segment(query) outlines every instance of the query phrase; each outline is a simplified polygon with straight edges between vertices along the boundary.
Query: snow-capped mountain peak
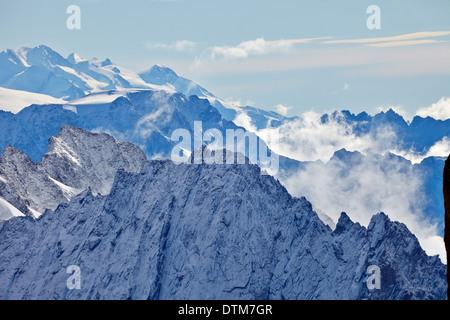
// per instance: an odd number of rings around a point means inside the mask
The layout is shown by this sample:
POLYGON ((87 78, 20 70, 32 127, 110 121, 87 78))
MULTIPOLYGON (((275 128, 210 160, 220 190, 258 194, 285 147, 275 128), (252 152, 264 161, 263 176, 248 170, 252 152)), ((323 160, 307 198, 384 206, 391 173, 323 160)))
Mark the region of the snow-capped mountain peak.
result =
POLYGON ((45 67, 50 68, 56 66, 69 66, 68 61, 58 53, 47 46, 43 45, 36 46, 38 47, 27 49, 22 49, 21 51, 28 65, 37 66, 41 65, 45 67))
MULTIPOLYGON (((66 59, 47 46, 41 45, 34 48, 23 47, 15 51, 9 49, 0 54, 0 87, 40 94, 64 100, 68 102, 95 93, 112 90, 149 89, 165 90, 169 92, 178 92, 188 96, 195 95, 199 97, 208 99, 212 105, 216 108, 226 120, 233 121, 240 116, 249 116, 256 128, 263 128, 268 125, 277 126, 284 117, 273 112, 268 112, 252 107, 244 108, 234 102, 227 102, 217 97, 196 83, 179 75, 169 67, 158 64, 141 73, 131 71, 116 65, 108 58, 102 61, 95 58, 88 60, 81 57, 75 53, 71 53, 66 59)), ((18 111, 20 106, 16 105, 5 108, 0 104, 0 109, 18 111)), ((16 99, 10 99, 8 103, 13 104, 16 99)))
POLYGON ((162 65, 157 64, 153 66, 148 70, 140 74, 141 78, 151 83, 162 85, 168 83, 172 83, 178 80, 179 76, 171 69, 167 67, 162 65))
POLYGON ((180 76, 170 68, 157 64, 146 71, 138 74, 145 82, 154 84, 159 85, 167 85, 172 87, 176 91, 184 94, 188 96, 195 95, 202 97, 213 97, 215 96, 194 82, 180 76))
POLYGON ((59 204, 67 202, 75 195, 88 188, 95 193, 107 194, 110 190, 117 170, 121 169, 131 172, 139 172, 146 160, 145 156, 141 150, 132 144, 118 141, 108 134, 100 133, 91 133, 85 130, 65 125, 60 130, 57 136, 50 138, 47 152, 37 164, 21 151, 11 146, 5 148, 0 159, 0 196, 24 214, 29 216, 38 217, 48 209, 54 210, 59 204))
MULTIPOLYGON (((148 83, 140 78, 138 74, 116 65, 108 58, 102 61, 95 59, 87 60, 74 53, 65 58, 47 46, 41 45, 33 48, 23 47, 15 51, 9 49, 3 51, 0 55, 0 87, 49 95, 55 98, 61 98, 67 101, 82 97, 91 93, 115 89, 155 89, 158 84, 148 83)), ((168 87, 169 91, 174 88, 168 87)))
POLYGON ((138 148, 130 143, 120 142, 108 134, 102 133, 92 133, 83 129, 73 127, 64 124, 61 128, 57 136, 50 139, 47 152, 43 157, 39 164, 40 168, 44 169, 48 174, 57 180, 73 188, 84 190, 90 187, 93 193, 108 194, 114 179, 115 174, 118 169, 123 169, 129 172, 139 172, 147 159, 143 152, 138 148))

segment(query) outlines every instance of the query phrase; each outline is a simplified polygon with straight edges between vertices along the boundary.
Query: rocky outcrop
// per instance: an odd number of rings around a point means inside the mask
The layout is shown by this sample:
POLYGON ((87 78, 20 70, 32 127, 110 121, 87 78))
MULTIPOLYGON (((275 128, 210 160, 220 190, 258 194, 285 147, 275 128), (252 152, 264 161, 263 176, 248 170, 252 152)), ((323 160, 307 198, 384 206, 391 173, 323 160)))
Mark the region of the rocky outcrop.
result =
POLYGON ((60 130, 56 137, 51 137, 47 152, 42 158, 40 162, 36 164, 23 152, 11 146, 5 148, 0 159, 0 197, 26 215, 38 218, 46 209, 55 210, 59 204, 68 202, 72 197, 86 189, 90 188, 94 194, 107 194, 110 190, 117 170, 121 169, 131 172, 140 172, 147 159, 142 151, 137 147, 130 143, 118 141, 108 134, 100 133, 92 133, 85 130, 65 125, 60 130))
MULTIPOLYGON (((443 178, 444 183, 443 184, 443 189, 445 209, 445 233, 444 238, 447 255, 447 269, 450 261, 450 155, 445 164, 443 178)), ((447 283, 450 284, 450 273, 448 268, 447 271, 447 283)), ((450 293, 449 291, 448 299, 450 299, 450 293)))

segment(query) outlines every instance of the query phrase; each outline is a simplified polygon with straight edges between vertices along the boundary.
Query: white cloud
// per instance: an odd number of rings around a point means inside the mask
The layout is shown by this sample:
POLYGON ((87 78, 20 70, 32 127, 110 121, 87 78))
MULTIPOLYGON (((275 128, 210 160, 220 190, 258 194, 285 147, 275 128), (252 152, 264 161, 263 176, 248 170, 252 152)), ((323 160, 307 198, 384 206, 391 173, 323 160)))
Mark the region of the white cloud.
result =
POLYGON ((425 157, 433 157, 431 156, 438 157, 447 157, 450 153, 450 140, 448 137, 444 137, 443 139, 437 142, 430 148, 425 157))
POLYGON ((282 115, 284 116, 288 115, 287 114, 292 108, 291 106, 287 106, 280 104, 279 104, 275 106, 277 112, 282 115))
POLYGON ((154 49, 175 50, 173 51, 184 52, 192 51, 196 48, 196 43, 192 41, 188 40, 180 40, 175 42, 167 44, 168 43, 155 43, 157 44, 147 43, 145 44, 146 48, 150 50, 154 49))
POLYGON ((323 43, 336 44, 352 44, 350 43, 359 44, 368 44, 374 46, 373 43, 383 43, 383 45, 377 45, 380 46, 387 46, 408 45, 428 43, 436 42, 430 39, 421 40, 417 40, 427 38, 440 37, 450 35, 450 31, 433 31, 431 32, 418 32, 400 35, 384 37, 365 38, 355 39, 333 40, 326 41, 323 43), (403 40, 405 43, 402 44, 403 40), (418 41, 412 41, 416 40, 418 41))
POLYGON ((358 222, 365 226, 369 224, 370 220, 375 213, 384 212, 394 221, 399 221, 405 224, 417 237, 423 248, 430 255, 438 254, 445 259, 445 250, 443 240, 439 235, 438 228, 430 220, 423 216, 422 210, 425 200, 422 190, 423 182, 410 165, 405 166, 395 161, 385 162, 378 156, 364 157, 361 162, 355 162, 350 166, 346 163, 339 160, 330 162, 325 165, 321 163, 310 163, 289 178, 284 183, 289 192, 296 196, 305 196, 318 209, 336 221, 342 211, 347 213, 353 221, 358 222))
POLYGON ((150 113, 143 116, 136 124, 134 129, 135 135, 146 139, 151 136, 154 131, 159 131, 158 126, 166 125, 168 123, 172 120, 173 112, 173 107, 167 101, 169 97, 164 91, 159 91, 153 95, 151 99, 155 106, 156 105, 160 107, 150 113), (155 124, 158 123, 158 125, 155 124))
MULTIPOLYGON (((280 138, 276 145, 268 145, 278 154, 301 161, 318 161, 327 162, 337 150, 344 149, 351 151, 358 151, 364 154, 385 154, 389 152, 400 156, 414 163, 419 163, 424 159, 431 156, 440 157, 447 157, 450 153, 450 138, 445 137, 429 148, 425 154, 412 150, 399 149, 397 136, 393 129, 388 125, 381 126, 364 134, 356 134, 352 125, 342 120, 344 116, 340 111, 334 116, 330 116, 327 121, 322 121, 321 114, 313 112, 306 112, 292 120, 287 121, 277 128, 268 128, 256 131, 258 135, 267 142, 275 129, 278 133, 280 138)), ((409 114, 400 106, 390 106, 388 107, 378 107, 377 112, 385 111, 392 109, 407 120, 409 114)), ((245 127, 249 121, 241 121, 240 125, 245 127)), ((255 132, 255 128, 250 128, 255 132)))
POLYGON ((252 124, 251 119, 245 112, 239 112, 236 117, 233 121, 237 126, 240 126, 244 128, 248 131, 252 132, 256 132, 257 130, 257 128, 252 124))
POLYGON ((335 40, 330 37, 268 41, 262 38, 243 42, 234 46, 217 46, 209 47, 196 57, 195 62, 191 65, 191 69, 206 74, 234 74, 288 71, 303 69, 338 67, 358 67, 355 72, 361 72, 365 76, 369 75, 384 76, 412 76, 423 75, 450 74, 449 46, 450 38, 450 31, 436 31, 432 32, 419 32, 387 37, 335 40), (305 44, 300 49, 297 45, 301 43, 305 44), (415 49, 411 50, 410 45, 416 45, 415 49), (312 46, 307 44, 317 44, 312 46))
POLYGON ((323 122, 320 120, 322 115, 314 112, 306 112, 294 120, 286 122, 281 126, 277 128, 269 128, 258 131, 258 135, 264 140, 274 130, 278 130, 280 136, 280 140, 277 146, 271 146, 276 153, 301 161, 313 161, 320 160, 325 162, 329 160, 336 150, 344 148, 350 151, 358 150, 363 153, 383 153, 395 147, 395 133, 387 127, 380 127, 376 131, 366 135, 357 135, 353 133, 353 128, 344 122, 337 120, 344 116, 338 112, 337 118, 330 117, 329 121, 323 122))
POLYGON ((362 46, 328 46, 324 45, 319 47, 305 46, 300 50, 294 47, 288 51, 288 54, 245 55, 248 59, 227 59, 216 57, 216 61, 211 59, 211 50, 204 51, 200 56, 196 57, 195 62, 191 65, 191 69, 204 75, 222 75, 259 74, 269 72, 280 72, 298 70, 341 67, 354 69, 354 75, 399 77, 408 76, 437 75, 450 75, 450 69, 450 44, 442 44, 438 48, 431 45, 418 46, 413 50, 407 46, 385 48, 362 46))
POLYGON ((241 42, 238 46, 217 46, 210 48, 210 58, 213 60, 220 58, 225 59, 246 58, 252 55, 259 55, 271 53, 276 52, 286 52, 290 50, 293 45, 291 42, 283 41, 267 41, 260 37, 259 39, 241 42))
POLYGON ((394 41, 378 43, 367 44, 368 46, 375 47, 396 47, 401 46, 418 45, 425 44, 438 43, 449 42, 447 41, 439 41, 431 39, 421 39, 423 40, 419 40, 399 41, 394 41))
POLYGON ((398 155, 410 161, 414 164, 421 163, 425 158, 432 157, 448 157, 450 153, 450 140, 448 137, 444 137, 442 140, 438 141, 432 146, 428 150, 425 154, 419 154, 413 150, 407 150, 395 149, 391 150, 391 153, 398 155))
POLYGON ((180 40, 182 41, 178 41, 173 44, 175 49, 176 50, 181 52, 188 51, 192 51, 195 47, 196 45, 197 44, 189 40, 180 40))
MULTIPOLYGON (((241 107, 246 106, 253 106, 255 105, 253 101, 249 100, 246 100, 244 101, 240 99, 234 99, 233 97, 229 97, 224 100, 221 100, 220 103, 222 104, 226 107, 237 111, 241 111, 241 107)), ((214 100, 212 104, 214 105, 214 100)))
POLYGON ((319 38, 289 39, 285 40, 267 41, 262 38, 260 38, 253 40, 244 41, 235 46, 214 46, 206 49, 197 60, 197 64, 204 60, 211 60, 244 59, 252 56, 265 55, 273 53, 290 53, 296 44, 307 43, 319 40, 329 39, 331 37, 321 37, 319 38))
MULTIPOLYGON (((342 211, 346 212, 353 220, 367 226, 372 216, 381 211, 387 213, 391 220, 403 222, 418 238, 423 248, 430 255, 438 254, 445 259, 445 249, 437 226, 423 214, 426 199, 423 190, 423 179, 419 176, 410 162, 397 161, 381 155, 398 150, 396 133, 388 125, 366 134, 355 134, 352 125, 342 121, 343 114, 338 113, 336 117, 330 117, 324 122, 319 113, 307 112, 295 119, 287 122, 277 128, 272 128, 256 131, 252 128, 255 133, 268 143, 272 150, 280 154, 297 160, 310 162, 283 182, 287 189, 295 196, 305 196, 316 208, 336 221, 342 211), (349 164, 336 159, 329 161, 335 152, 343 148, 352 151, 358 151, 364 155, 361 161, 349 164), (275 145, 268 138, 274 129, 279 133, 279 139, 275 145)), ((444 138, 429 149, 427 156, 441 156, 450 154, 450 139, 444 138)), ((424 156, 409 152, 402 155, 422 160, 424 156)))
POLYGON ((450 35, 450 31, 433 31, 431 32, 419 32, 393 36, 355 39, 329 40, 333 37, 323 37, 296 39, 284 39, 273 41, 268 41, 263 38, 252 40, 244 41, 234 46, 215 46, 208 48, 198 57, 195 66, 204 61, 243 59, 253 56, 258 56, 276 53, 285 53, 292 52, 296 44, 314 43, 313 42, 325 44, 362 44, 373 47, 393 47, 422 44, 426 44, 444 42, 448 42, 443 40, 441 41, 430 38, 441 37, 450 35))
POLYGON ((450 98, 446 97, 443 97, 437 102, 428 107, 423 108, 417 111, 417 115, 424 118, 429 116, 435 119, 441 120, 445 120, 450 118, 450 98))

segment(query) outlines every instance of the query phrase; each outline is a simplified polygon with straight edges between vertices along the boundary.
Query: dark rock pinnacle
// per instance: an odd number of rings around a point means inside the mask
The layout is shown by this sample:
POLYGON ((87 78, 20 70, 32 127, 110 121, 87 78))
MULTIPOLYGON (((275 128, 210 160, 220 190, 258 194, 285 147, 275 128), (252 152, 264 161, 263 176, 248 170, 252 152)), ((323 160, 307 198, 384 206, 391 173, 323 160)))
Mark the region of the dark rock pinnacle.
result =
MULTIPOLYGON (((447 255, 447 283, 450 284, 450 274, 449 270, 450 256, 450 155, 445 164, 443 180, 443 189, 445 209, 445 233, 444 238, 447 255)), ((450 301, 450 291, 449 289, 447 295, 450 301)))

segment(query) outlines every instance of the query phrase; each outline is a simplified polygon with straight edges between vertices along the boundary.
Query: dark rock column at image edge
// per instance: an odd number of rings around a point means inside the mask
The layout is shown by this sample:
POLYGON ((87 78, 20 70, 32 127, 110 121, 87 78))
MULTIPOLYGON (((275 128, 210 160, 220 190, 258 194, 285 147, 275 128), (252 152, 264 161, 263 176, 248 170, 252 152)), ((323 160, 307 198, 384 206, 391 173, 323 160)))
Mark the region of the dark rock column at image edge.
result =
MULTIPOLYGON (((444 170, 443 183, 443 189, 445 208, 445 231, 444 238, 447 255, 447 283, 450 284, 450 272, 449 268, 450 264, 450 154, 446 161, 444 170)), ((450 301, 450 290, 447 291, 447 296, 450 301)))

